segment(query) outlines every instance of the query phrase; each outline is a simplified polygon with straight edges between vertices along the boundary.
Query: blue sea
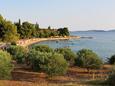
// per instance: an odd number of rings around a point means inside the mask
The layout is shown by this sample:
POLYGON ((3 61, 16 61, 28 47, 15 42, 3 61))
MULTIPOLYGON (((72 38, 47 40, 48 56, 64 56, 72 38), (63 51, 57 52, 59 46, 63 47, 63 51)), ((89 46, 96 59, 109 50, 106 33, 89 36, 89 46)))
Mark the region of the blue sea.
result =
POLYGON ((93 37, 93 39, 85 38, 77 39, 65 40, 61 41, 63 40, 59 41, 48 41, 40 42, 39 44, 49 45, 50 47, 55 48, 63 47, 67 47, 71 48, 74 52, 78 52, 77 51, 84 48, 93 50, 95 52, 104 60, 105 60, 111 56, 111 55, 115 54, 115 32, 71 32, 71 35, 78 36, 84 36, 93 37))

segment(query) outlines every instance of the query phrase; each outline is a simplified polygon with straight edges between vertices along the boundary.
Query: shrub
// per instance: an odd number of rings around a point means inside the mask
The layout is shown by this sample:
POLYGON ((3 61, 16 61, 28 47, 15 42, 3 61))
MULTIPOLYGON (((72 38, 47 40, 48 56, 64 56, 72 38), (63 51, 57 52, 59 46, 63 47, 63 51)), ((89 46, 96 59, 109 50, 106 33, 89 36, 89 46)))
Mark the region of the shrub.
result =
POLYGON ((114 64, 115 62, 115 55, 111 56, 108 60, 109 65, 110 64, 114 64))
POLYGON ((0 50, 0 79, 10 79, 11 78, 11 74, 12 68, 13 67, 11 63, 11 58, 10 54, 4 51, 0 50))
POLYGON ((50 76, 57 75, 61 75, 66 73, 68 65, 66 61, 63 56, 63 55, 55 53, 48 53, 44 52, 46 53, 42 52, 39 52, 35 50, 31 50, 28 55, 29 60, 31 64, 32 69, 35 71, 44 71, 50 76))
POLYGON ((75 54, 71 49, 67 48, 59 48, 55 50, 57 52, 63 55, 66 60, 67 61, 68 61, 71 66, 74 64, 75 59, 76 55, 75 54))
POLYGON ((8 47, 7 50, 13 57, 13 59, 17 61, 17 63, 23 63, 25 59, 27 51, 27 49, 23 47, 19 46, 12 45, 8 47))
POLYGON ((90 69, 95 69, 96 67, 96 69, 101 67, 102 65, 102 61, 98 56, 98 55, 91 50, 85 49, 83 49, 77 52, 76 64, 77 66, 89 69, 92 68, 90 69))
POLYGON ((109 77, 106 82, 107 82, 109 86, 115 86, 115 65, 112 72, 109 76, 109 77))
POLYGON ((31 48, 32 49, 34 49, 41 52, 53 52, 53 49, 46 45, 42 45, 34 44, 36 45, 32 45, 31 48))
POLYGON ((16 42, 11 42, 11 45, 17 45, 16 42))

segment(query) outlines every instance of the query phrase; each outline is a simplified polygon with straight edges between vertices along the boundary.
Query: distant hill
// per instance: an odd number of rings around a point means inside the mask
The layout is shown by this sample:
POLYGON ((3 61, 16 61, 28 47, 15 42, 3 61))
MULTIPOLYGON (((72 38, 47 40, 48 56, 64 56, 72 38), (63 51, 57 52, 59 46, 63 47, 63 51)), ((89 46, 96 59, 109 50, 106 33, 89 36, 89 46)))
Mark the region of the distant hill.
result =
POLYGON ((73 32, 115 32, 115 30, 107 30, 109 31, 101 30, 89 30, 85 31, 70 31, 73 32))
POLYGON ((115 32, 115 30, 110 30, 107 32, 115 32))
POLYGON ((88 30, 88 32, 107 32, 104 30, 88 30))
POLYGON ((88 30, 86 31, 70 31, 73 32, 107 32, 103 30, 88 30))

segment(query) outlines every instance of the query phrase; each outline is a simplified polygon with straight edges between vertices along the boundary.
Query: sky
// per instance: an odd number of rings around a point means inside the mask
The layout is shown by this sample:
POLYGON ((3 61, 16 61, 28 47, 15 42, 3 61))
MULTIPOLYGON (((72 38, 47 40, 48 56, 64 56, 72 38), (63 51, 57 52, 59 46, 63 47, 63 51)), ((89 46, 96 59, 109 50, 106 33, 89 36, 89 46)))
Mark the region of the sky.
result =
POLYGON ((72 31, 85 30, 95 30, 95 29, 99 30, 104 30, 115 29, 115 0, 0 0, 0 14, 5 18, 14 22, 18 21, 18 19, 21 19, 23 21, 28 21, 33 23, 37 23, 36 22, 40 24, 40 27, 44 27, 45 28, 49 26, 49 25, 54 28, 67 27, 72 31))

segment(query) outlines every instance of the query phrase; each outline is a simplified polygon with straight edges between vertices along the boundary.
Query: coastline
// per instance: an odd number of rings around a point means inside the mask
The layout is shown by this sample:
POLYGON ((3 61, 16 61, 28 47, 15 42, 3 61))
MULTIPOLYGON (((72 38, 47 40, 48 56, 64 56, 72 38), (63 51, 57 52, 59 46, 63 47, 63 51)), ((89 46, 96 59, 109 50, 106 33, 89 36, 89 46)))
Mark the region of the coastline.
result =
POLYGON ((29 46, 30 45, 44 41, 52 41, 59 40, 63 40, 76 39, 80 39, 82 37, 78 36, 67 36, 63 37, 57 37, 43 38, 38 38, 26 39, 22 39, 17 42, 17 46, 18 45, 25 47, 29 46))

